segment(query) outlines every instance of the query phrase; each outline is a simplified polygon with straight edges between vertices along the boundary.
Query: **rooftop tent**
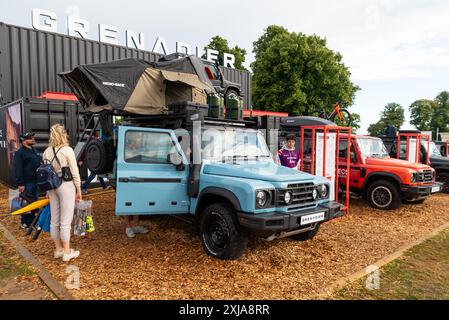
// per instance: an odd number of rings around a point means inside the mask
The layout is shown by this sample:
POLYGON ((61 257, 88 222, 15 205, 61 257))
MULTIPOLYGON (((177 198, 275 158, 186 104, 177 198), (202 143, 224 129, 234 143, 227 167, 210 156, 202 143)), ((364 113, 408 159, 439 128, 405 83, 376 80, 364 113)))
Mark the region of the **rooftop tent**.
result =
POLYGON ((179 61, 174 61, 179 66, 173 69, 170 64, 160 68, 153 63, 137 59, 126 59, 111 62, 78 66, 74 70, 59 75, 71 89, 85 109, 92 112, 99 112, 103 110, 110 110, 117 114, 126 113, 149 115, 161 114, 166 112, 166 106, 171 103, 183 101, 206 102, 206 92, 210 92, 214 89, 210 83, 203 82, 193 69, 189 69, 187 63, 184 69, 179 65, 179 61))
POLYGON ((174 53, 163 57, 157 62, 155 64, 156 67, 164 70, 178 72, 183 72, 195 74, 200 78, 200 80, 209 85, 212 89, 207 93, 211 93, 215 92, 212 84, 204 69, 205 67, 202 61, 197 57, 192 55, 188 55, 179 53, 174 53))

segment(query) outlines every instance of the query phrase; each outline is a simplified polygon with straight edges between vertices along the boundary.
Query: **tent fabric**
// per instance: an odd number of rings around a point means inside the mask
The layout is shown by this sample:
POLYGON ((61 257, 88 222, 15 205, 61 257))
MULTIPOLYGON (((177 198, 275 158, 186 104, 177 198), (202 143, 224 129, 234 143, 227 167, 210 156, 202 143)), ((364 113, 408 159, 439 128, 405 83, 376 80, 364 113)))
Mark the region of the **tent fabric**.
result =
POLYGON ((195 74, 199 77, 200 81, 207 84, 208 88, 206 90, 207 94, 215 93, 214 87, 211 81, 207 75, 204 69, 204 65, 198 57, 194 56, 190 56, 179 54, 173 54, 161 59, 160 62, 155 63, 156 67, 162 70, 195 74))
POLYGON ((166 113, 166 97, 165 99, 166 85, 162 73, 158 70, 150 68, 147 68, 144 72, 136 86, 134 91, 127 103, 126 108, 126 112, 140 114, 141 114, 144 109, 146 115, 154 115, 166 113))
POLYGON ((71 89, 85 109, 91 112, 97 112, 108 110, 117 114, 124 113, 151 115, 161 114, 167 111, 166 107, 169 103, 187 101, 206 103, 206 93, 213 92, 213 85, 209 82, 204 82, 196 72, 189 57, 165 63, 160 69, 157 64, 137 59, 127 59, 98 64, 82 65, 69 72, 63 73, 59 75, 71 89))

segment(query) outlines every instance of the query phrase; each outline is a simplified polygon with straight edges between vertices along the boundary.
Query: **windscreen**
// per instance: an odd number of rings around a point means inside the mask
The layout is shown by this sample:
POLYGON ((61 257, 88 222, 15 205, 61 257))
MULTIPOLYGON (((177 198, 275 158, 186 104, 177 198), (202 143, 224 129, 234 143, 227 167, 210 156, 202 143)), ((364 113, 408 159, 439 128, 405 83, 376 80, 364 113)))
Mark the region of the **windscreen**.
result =
POLYGON ((232 160, 256 160, 263 159, 272 161, 271 155, 264 138, 260 132, 256 130, 246 129, 230 129, 222 128, 218 129, 214 128, 204 129, 202 136, 202 159, 207 160, 224 161, 229 159, 232 160))
POLYGON ((358 145, 362 155, 365 158, 384 158, 389 157, 387 150, 382 140, 381 139, 365 138, 357 138, 358 145))

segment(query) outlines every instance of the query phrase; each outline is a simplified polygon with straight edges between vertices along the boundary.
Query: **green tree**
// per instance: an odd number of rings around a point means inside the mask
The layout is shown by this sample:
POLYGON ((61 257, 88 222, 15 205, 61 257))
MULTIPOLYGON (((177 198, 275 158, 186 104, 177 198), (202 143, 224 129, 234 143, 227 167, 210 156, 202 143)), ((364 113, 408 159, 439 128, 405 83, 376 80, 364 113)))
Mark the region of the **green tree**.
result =
POLYGON ((377 123, 371 124, 368 128, 368 135, 376 137, 381 135, 385 135, 387 126, 384 122, 378 121, 377 123))
POLYGON ((361 116, 359 114, 355 113, 351 113, 352 119, 351 127, 352 129, 352 133, 355 134, 356 134, 359 129, 360 129, 361 125, 361 116))
POLYGON ((411 114, 410 117, 410 123, 414 126, 419 130, 424 131, 429 131, 433 129, 431 123, 433 119, 435 111, 435 102, 431 100, 422 99, 424 100, 418 100, 414 102, 409 108, 411 114))
POLYGON ((415 101, 410 107, 411 117, 411 124, 415 126, 418 130, 425 131, 432 131, 435 138, 437 131, 443 132, 449 130, 449 92, 443 91, 433 100, 424 99, 415 101))
MULTIPOLYGON (((233 47, 234 48, 229 47, 228 40, 219 36, 214 36, 209 43, 204 49, 205 51, 207 48, 216 50, 220 52, 218 60, 221 65, 223 65, 223 53, 229 53, 235 55, 235 68, 239 70, 246 70, 243 64, 245 62, 247 53, 245 49, 237 46, 233 47)), ((206 57, 206 53, 202 57, 204 60, 206 57)))
POLYGON ((289 32, 286 28, 274 25, 268 27, 260 38, 254 42, 254 48, 255 60, 251 65, 254 74, 253 79, 253 102, 256 107, 271 111, 287 112, 293 115, 319 115, 322 111, 331 112, 333 104, 338 101, 345 107, 352 105, 355 98, 355 94, 360 88, 351 82, 350 78, 351 74, 348 68, 343 64, 341 55, 327 48, 327 40, 314 35, 308 36, 302 33, 289 32))
POLYGON ((440 132, 447 132, 449 129, 448 125, 449 121, 449 92, 443 91, 435 98, 434 102, 435 106, 434 113, 430 122, 431 129, 435 132, 438 130, 440 132))
POLYGON ((380 114, 380 120, 376 123, 370 125, 368 129, 368 133, 372 136, 377 136, 385 134, 388 127, 390 126, 394 127, 398 132, 405 121, 405 115, 404 108, 400 104, 396 103, 389 103, 380 114))

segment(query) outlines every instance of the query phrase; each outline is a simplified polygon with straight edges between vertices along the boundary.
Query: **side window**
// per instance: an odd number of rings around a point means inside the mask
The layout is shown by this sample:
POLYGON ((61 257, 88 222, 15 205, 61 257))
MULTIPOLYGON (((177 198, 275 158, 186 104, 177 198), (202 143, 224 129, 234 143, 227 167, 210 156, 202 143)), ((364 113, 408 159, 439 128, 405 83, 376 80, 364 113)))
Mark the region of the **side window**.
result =
POLYGON ((404 161, 407 157, 406 152, 407 148, 406 141, 401 141, 400 146, 400 150, 399 157, 400 159, 404 159, 404 161))
POLYGON ((127 131, 125 139, 125 152, 124 156, 125 162, 133 163, 154 164, 168 164, 168 156, 174 146, 170 135, 167 133, 145 132, 135 131, 127 131))
POLYGON ((205 68, 205 70, 208 75, 211 81, 212 80, 218 80, 219 76, 218 71, 214 65, 206 65, 205 68))
MULTIPOLYGON (((345 159, 347 158, 348 146, 348 142, 346 141, 340 141, 339 150, 339 157, 345 159)), ((350 158, 351 162, 357 162, 357 158, 355 152, 354 146, 351 143, 350 158)))

